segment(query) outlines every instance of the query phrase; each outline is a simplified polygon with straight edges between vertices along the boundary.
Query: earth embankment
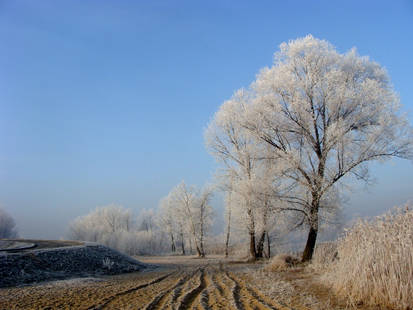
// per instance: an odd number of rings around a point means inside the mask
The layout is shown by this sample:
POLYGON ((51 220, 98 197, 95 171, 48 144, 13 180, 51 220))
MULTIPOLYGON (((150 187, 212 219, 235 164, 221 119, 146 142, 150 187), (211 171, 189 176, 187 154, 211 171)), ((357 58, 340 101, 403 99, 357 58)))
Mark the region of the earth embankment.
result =
POLYGON ((143 270, 146 265, 128 256, 107 247, 100 245, 91 243, 67 242, 47 241, 25 240, 25 245, 35 244, 36 246, 26 247, 23 249, 16 248, 11 251, 0 251, 0 287, 7 287, 36 282, 77 277, 84 277, 100 275, 110 275, 143 270))

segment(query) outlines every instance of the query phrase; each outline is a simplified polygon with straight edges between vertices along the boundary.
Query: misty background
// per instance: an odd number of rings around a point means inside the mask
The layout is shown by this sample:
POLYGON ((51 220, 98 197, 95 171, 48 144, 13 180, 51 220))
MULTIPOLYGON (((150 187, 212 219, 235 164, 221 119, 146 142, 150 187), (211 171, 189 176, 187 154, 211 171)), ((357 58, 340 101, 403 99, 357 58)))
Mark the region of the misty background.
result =
MULTIPOLYGON (((0 1, 0 141, 0 207, 13 216, 21 237, 57 239, 65 235, 70 221, 96 208, 113 203, 132 209, 137 216, 142 209, 156 208, 160 199, 182 180, 199 186, 212 181, 216 165, 204 146, 203 131, 219 107, 237 89, 248 86, 262 67, 271 65, 274 53, 283 42, 310 34, 329 41, 342 53, 356 46, 360 55, 368 55, 387 69, 406 113, 412 123, 413 96, 412 92, 413 52, 413 1, 348 1, 341 3, 318 1, 311 4, 304 1, 264 1, 257 3, 246 1, 179 1, 87 1, 0 1)), ((378 215, 392 207, 413 199, 413 165, 410 161, 394 160, 385 164, 372 164, 371 171, 376 181, 368 187, 355 183, 344 207, 345 218, 378 215)), ((217 214, 216 232, 221 229, 223 202, 218 194, 212 202, 217 214)))

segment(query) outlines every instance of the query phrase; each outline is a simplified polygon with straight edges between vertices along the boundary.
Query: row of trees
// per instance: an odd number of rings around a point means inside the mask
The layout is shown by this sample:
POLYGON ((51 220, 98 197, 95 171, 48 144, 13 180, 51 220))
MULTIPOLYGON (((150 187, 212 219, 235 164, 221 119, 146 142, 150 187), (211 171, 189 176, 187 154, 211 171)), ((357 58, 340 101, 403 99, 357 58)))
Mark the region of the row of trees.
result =
MULTIPOLYGON (((302 257, 303 261, 311 260, 321 225, 336 222, 343 190, 350 177, 365 181, 369 180, 368 164, 373 161, 383 161, 393 157, 412 158, 413 133, 408 121, 399 111, 399 101, 386 72, 381 66, 365 57, 360 57, 354 48, 345 54, 339 54, 330 43, 310 36, 281 44, 280 49, 275 55, 273 66, 262 69, 250 87, 236 91, 232 98, 223 103, 206 129, 206 146, 220 164, 217 180, 218 187, 225 192, 226 220, 226 231, 222 242, 227 256, 232 232, 236 232, 239 240, 247 240, 249 256, 254 259, 270 255, 270 246, 273 238, 281 232, 290 232, 301 226, 307 229, 307 238, 302 257)), ((165 251, 188 253, 194 249, 201 258, 205 256, 205 238, 212 224, 211 187, 200 190, 183 182, 178 185, 162 200, 157 213, 141 214, 138 224, 132 221, 130 211, 122 209, 98 209, 71 224, 72 238, 103 242, 109 245, 116 244, 112 236, 116 236, 130 253, 138 252, 153 253, 165 251), (145 240, 142 246, 149 250, 136 249, 136 240, 145 240)))
POLYGON ((135 218, 131 210, 117 205, 107 205, 109 206, 99 207, 92 211, 88 214, 77 218, 70 224, 68 235, 69 239, 97 242, 111 247, 131 255, 139 255, 159 253, 166 251, 166 245, 163 234, 157 223, 157 219, 155 213, 151 210, 144 210, 135 218))
POLYGON ((196 187, 187 185, 182 182, 171 190, 169 194, 161 200, 159 218, 169 237, 172 252, 176 252, 176 242, 178 241, 181 246, 182 254, 185 254, 185 244, 189 243, 191 253, 193 245, 199 257, 205 257, 205 237, 211 226, 213 213, 209 203, 212 193, 212 189, 207 187, 200 191, 196 187))
POLYGON ((179 247, 183 255, 195 251, 199 257, 205 257, 205 240, 212 223, 213 212, 209 203, 212 193, 211 187, 200 190, 193 186, 188 186, 182 181, 164 198, 160 202, 158 211, 150 210, 144 210, 135 218, 131 210, 115 205, 111 205, 97 208, 86 215, 77 218, 70 224, 68 238, 75 240, 97 242, 111 247, 132 255, 155 254, 170 252, 177 252, 179 247))
POLYGON ((291 229, 301 225, 308 226, 308 237, 302 257, 303 262, 311 259, 321 223, 334 215, 340 203, 339 195, 345 180, 351 175, 360 180, 368 180, 368 162, 381 161, 394 157, 409 158, 412 154, 412 131, 407 120, 399 111, 399 101, 386 72, 381 66, 365 57, 360 57, 354 49, 345 54, 339 54, 330 43, 310 36, 281 44, 280 51, 276 53, 273 67, 262 69, 249 88, 236 91, 233 97, 222 105, 206 131, 206 143, 213 156, 222 164, 221 177, 228 194, 228 208, 236 209, 242 216, 245 229, 249 236, 249 253, 253 259, 262 256, 263 239, 276 219, 291 229))

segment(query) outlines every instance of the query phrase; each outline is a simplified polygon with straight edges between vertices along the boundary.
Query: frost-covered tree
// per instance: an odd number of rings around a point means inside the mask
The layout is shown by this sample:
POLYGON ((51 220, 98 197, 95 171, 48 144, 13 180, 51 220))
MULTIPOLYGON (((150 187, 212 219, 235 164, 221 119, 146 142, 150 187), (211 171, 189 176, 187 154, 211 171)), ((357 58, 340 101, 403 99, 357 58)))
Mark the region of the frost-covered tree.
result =
POLYGON ((147 234, 148 238, 148 247, 150 252, 152 253, 156 252, 156 238, 158 234, 159 236, 161 232, 156 224, 156 217, 155 213, 153 209, 145 209, 141 210, 137 218, 136 223, 137 223, 136 228, 137 231, 144 232, 147 234))
POLYGON ((91 241, 96 242, 101 240, 103 234, 108 234, 123 231, 127 232, 131 230, 133 223, 131 210, 123 208, 122 206, 114 205, 107 205, 109 206, 99 207, 92 211, 87 215, 76 218, 70 225, 70 235, 73 239, 91 241))
POLYGON ((211 227, 213 218, 213 211, 211 205, 209 204, 212 196, 212 188, 206 186, 199 194, 194 206, 194 211, 195 219, 197 219, 197 233, 199 240, 200 251, 201 257, 205 257, 205 239, 211 227))
POLYGON ((226 223, 225 240, 225 257, 227 258, 229 254, 229 248, 231 232, 232 214, 232 201, 231 197, 232 193, 231 191, 228 191, 225 198, 225 219, 226 223))
POLYGON ((0 238, 15 238, 17 237, 17 233, 16 226, 14 219, 4 210, 0 208, 0 238))
POLYGON ((331 199, 336 186, 346 175, 352 175, 361 180, 368 180, 368 163, 372 161, 382 161, 394 157, 407 158, 412 155, 412 131, 407 120, 399 111, 399 101, 386 72, 380 65, 366 57, 360 57, 354 48, 345 54, 340 54, 330 43, 310 36, 279 45, 281 50, 276 53, 273 67, 262 69, 249 92, 243 92, 241 100, 247 101, 248 117, 243 117, 243 127, 272 149, 272 158, 276 163, 283 178, 296 185, 294 194, 290 198, 290 202, 304 214, 309 227, 307 242, 301 260, 306 261, 311 260, 319 229, 319 215, 324 207, 332 206, 331 199))
POLYGON ((132 213, 130 209, 126 209, 121 206, 115 205, 109 205, 109 206, 102 208, 96 210, 98 216, 103 222, 104 228, 112 232, 121 231, 121 230, 128 231, 131 229, 132 223, 132 213))
POLYGON ((138 230, 144 231, 151 232, 154 230, 155 226, 155 215, 154 210, 150 209, 143 209, 139 214, 137 221, 138 230))
POLYGON ((170 246, 172 254, 176 251, 176 237, 179 233, 178 222, 175 215, 175 210, 174 210, 170 195, 169 195, 160 200, 159 207, 157 217, 158 224, 168 237, 170 241, 170 246))
POLYGON ((253 185, 252 180, 254 176, 254 170, 257 164, 259 151, 259 146, 254 136, 241 126, 244 122, 245 115, 249 98, 241 89, 229 100, 222 105, 208 126, 205 135, 206 145, 210 152, 219 162, 223 164, 223 170, 222 174, 229 190, 237 192, 236 199, 231 199, 231 206, 242 209, 239 213, 242 217, 244 221, 243 225, 247 228, 249 236, 249 254, 252 259, 256 259, 256 221, 254 209, 253 185), (235 200, 238 204, 233 204, 235 200))
POLYGON ((262 258, 264 255, 264 243, 267 238, 267 250, 269 256, 270 254, 270 233, 275 227, 276 218, 281 219, 282 214, 276 211, 280 209, 279 196, 277 191, 278 187, 275 179, 276 173, 273 168, 273 162, 268 159, 262 159, 257 167, 253 182, 254 186, 253 188, 254 192, 257 223, 256 228, 257 235, 256 252, 257 258, 262 258))
MULTIPOLYGON (((185 228, 190 236, 189 240, 191 247, 193 242, 198 255, 201 257, 205 257, 205 252, 204 248, 205 236, 212 222, 212 209, 209 202, 212 192, 209 188, 205 189, 201 192, 192 186, 188 186, 183 182, 182 182, 169 192, 169 197, 173 212, 177 219, 183 246, 183 237, 185 228)), ((184 247, 183 249, 183 254, 185 254, 184 247)))
POLYGON ((153 210, 142 210, 135 221, 132 210, 115 205, 108 205, 110 206, 99 207, 92 211, 88 214, 77 218, 70 223, 68 235, 70 239, 97 242, 109 246, 131 255, 137 255, 163 253, 166 251, 168 246, 165 240, 163 231, 160 227, 165 227, 164 222, 158 219, 153 210))
POLYGON ((233 208, 237 217, 236 223, 244 227, 249 236, 249 257, 254 259, 263 257, 263 249, 265 237, 269 240, 267 234, 273 222, 270 220, 274 213, 275 202, 279 199, 277 195, 277 182, 274 182, 275 175, 274 162, 268 159, 268 148, 253 134, 244 126, 247 121, 249 107, 251 99, 247 91, 238 90, 233 97, 222 105, 210 123, 205 133, 206 145, 210 152, 223 167, 220 176, 222 186, 227 193, 226 205, 227 213, 227 249, 229 238, 233 208))

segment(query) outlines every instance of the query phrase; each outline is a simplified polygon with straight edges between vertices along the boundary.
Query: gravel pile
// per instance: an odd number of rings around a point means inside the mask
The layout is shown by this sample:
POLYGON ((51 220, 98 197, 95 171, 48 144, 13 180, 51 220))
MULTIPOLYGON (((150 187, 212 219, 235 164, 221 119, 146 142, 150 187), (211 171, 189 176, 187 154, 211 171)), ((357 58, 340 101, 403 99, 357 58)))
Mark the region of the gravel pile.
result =
POLYGON ((36 249, 19 253, 0 253, 0 287, 7 287, 36 282, 77 277, 83 277, 103 275, 110 275, 136 271, 146 268, 146 265, 132 258, 114 250, 104 246, 95 244, 85 244, 87 245, 47 249, 36 249))

